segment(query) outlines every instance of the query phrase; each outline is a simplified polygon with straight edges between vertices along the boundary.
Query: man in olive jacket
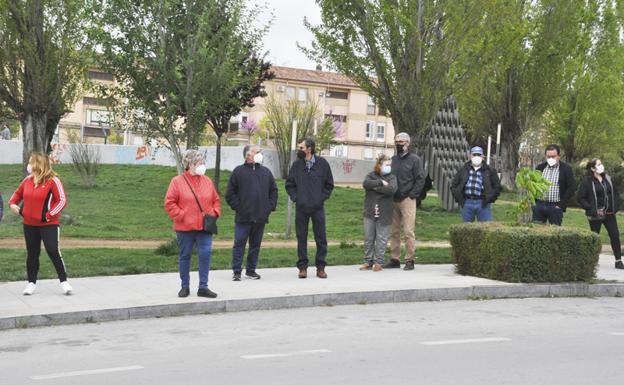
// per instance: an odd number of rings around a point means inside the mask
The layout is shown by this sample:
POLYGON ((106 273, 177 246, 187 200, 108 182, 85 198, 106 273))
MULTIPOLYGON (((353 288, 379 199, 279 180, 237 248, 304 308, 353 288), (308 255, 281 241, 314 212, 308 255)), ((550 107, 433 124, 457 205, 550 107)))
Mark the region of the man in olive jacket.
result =
POLYGON ((451 190, 454 198, 461 208, 461 215, 464 222, 472 222, 476 219, 481 222, 492 221, 492 212, 491 203, 494 203, 500 194, 501 190, 501 184, 496 170, 483 163, 484 153, 481 147, 476 146, 471 149, 471 160, 460 167, 453 180, 451 186, 451 190))
POLYGON ((307 278, 308 257, 307 248, 308 225, 311 218, 316 246, 316 254, 315 263, 317 270, 317 278, 328 278, 325 271, 327 250, 327 244, 324 203, 330 196, 334 187, 333 175, 328 162, 322 157, 315 155, 315 143, 313 139, 307 138, 298 144, 297 159, 291 167, 285 184, 285 188, 290 198, 296 205, 296 213, 295 218, 297 242, 299 278, 307 278))

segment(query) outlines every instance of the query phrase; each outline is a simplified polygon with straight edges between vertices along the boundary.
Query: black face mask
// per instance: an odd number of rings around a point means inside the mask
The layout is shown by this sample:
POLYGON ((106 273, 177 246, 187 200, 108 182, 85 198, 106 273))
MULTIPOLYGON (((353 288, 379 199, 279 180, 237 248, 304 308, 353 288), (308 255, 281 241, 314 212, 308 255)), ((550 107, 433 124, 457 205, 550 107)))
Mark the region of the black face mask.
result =
POLYGON ((304 159, 306 154, 305 153, 304 151, 299 149, 300 150, 297 150, 296 154, 298 159, 304 159))
POLYGON ((398 154, 402 154, 404 151, 404 145, 400 144, 396 144, 395 146, 398 154))

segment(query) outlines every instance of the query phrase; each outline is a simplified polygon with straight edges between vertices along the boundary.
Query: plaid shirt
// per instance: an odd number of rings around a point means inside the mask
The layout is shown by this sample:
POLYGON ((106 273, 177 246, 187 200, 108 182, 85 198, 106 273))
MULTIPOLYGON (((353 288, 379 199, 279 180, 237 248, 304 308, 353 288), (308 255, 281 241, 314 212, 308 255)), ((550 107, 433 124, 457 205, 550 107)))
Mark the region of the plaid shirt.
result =
POLYGON ((544 178, 551 182, 548 191, 544 194, 543 199, 545 202, 556 203, 560 202, 560 194, 559 175, 560 167, 558 162, 556 165, 552 167, 547 164, 542 173, 544 178))
POLYGON ((305 160, 306 164, 306 168, 309 173, 311 169, 314 165, 316 161, 315 155, 312 155, 311 159, 309 160, 305 160))
POLYGON ((467 181, 464 190, 464 194, 467 196, 472 196, 481 197, 483 193, 483 182, 482 169, 480 168, 476 170, 471 167, 469 173, 467 181))

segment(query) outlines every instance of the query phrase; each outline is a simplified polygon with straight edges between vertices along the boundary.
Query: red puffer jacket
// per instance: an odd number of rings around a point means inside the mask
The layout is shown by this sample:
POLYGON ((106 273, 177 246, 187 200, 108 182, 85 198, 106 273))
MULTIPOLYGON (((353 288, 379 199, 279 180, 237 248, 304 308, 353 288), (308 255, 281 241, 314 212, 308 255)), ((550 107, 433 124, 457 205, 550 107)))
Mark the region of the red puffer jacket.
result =
POLYGON ((175 231, 199 231, 203 229, 203 216, 190 188, 186 181, 189 182, 198 198, 204 213, 218 217, 221 215, 221 210, 220 199, 215 189, 211 180, 206 176, 192 175, 187 171, 171 180, 164 202, 165 209, 173 221, 173 227, 175 231))
POLYGON ((58 225, 61 212, 65 207, 67 203, 66 196, 61 182, 58 177, 54 177, 35 187, 33 175, 26 177, 12 196, 10 200, 10 204, 18 205, 23 201, 23 206, 21 210, 24 225, 39 226, 58 225))

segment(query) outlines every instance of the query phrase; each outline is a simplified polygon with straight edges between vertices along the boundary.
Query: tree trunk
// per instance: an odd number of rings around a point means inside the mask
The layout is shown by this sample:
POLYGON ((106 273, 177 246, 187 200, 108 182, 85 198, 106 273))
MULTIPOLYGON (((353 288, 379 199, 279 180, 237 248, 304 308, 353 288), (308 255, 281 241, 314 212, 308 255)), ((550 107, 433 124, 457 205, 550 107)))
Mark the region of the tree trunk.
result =
POLYGON ((220 130, 217 134, 216 152, 215 163, 214 178, 213 183, 218 194, 220 192, 219 188, 220 174, 221 152, 221 142, 222 134, 220 130))
POLYGON ((175 138, 174 134, 170 134, 169 138, 168 140, 170 149, 174 157, 176 164, 178 175, 180 175, 184 172, 183 157, 182 152, 178 143, 175 138))
POLYGON ((36 152, 47 153, 49 143, 51 138, 47 135, 46 126, 47 119, 45 115, 37 115, 33 113, 27 113, 21 121, 23 136, 23 164, 25 168, 28 163, 31 153, 36 152))
POLYGON ((514 142, 502 141, 501 146, 501 163, 499 171, 501 174, 501 185, 511 191, 516 190, 515 180, 519 158, 518 155, 519 145, 514 142))

